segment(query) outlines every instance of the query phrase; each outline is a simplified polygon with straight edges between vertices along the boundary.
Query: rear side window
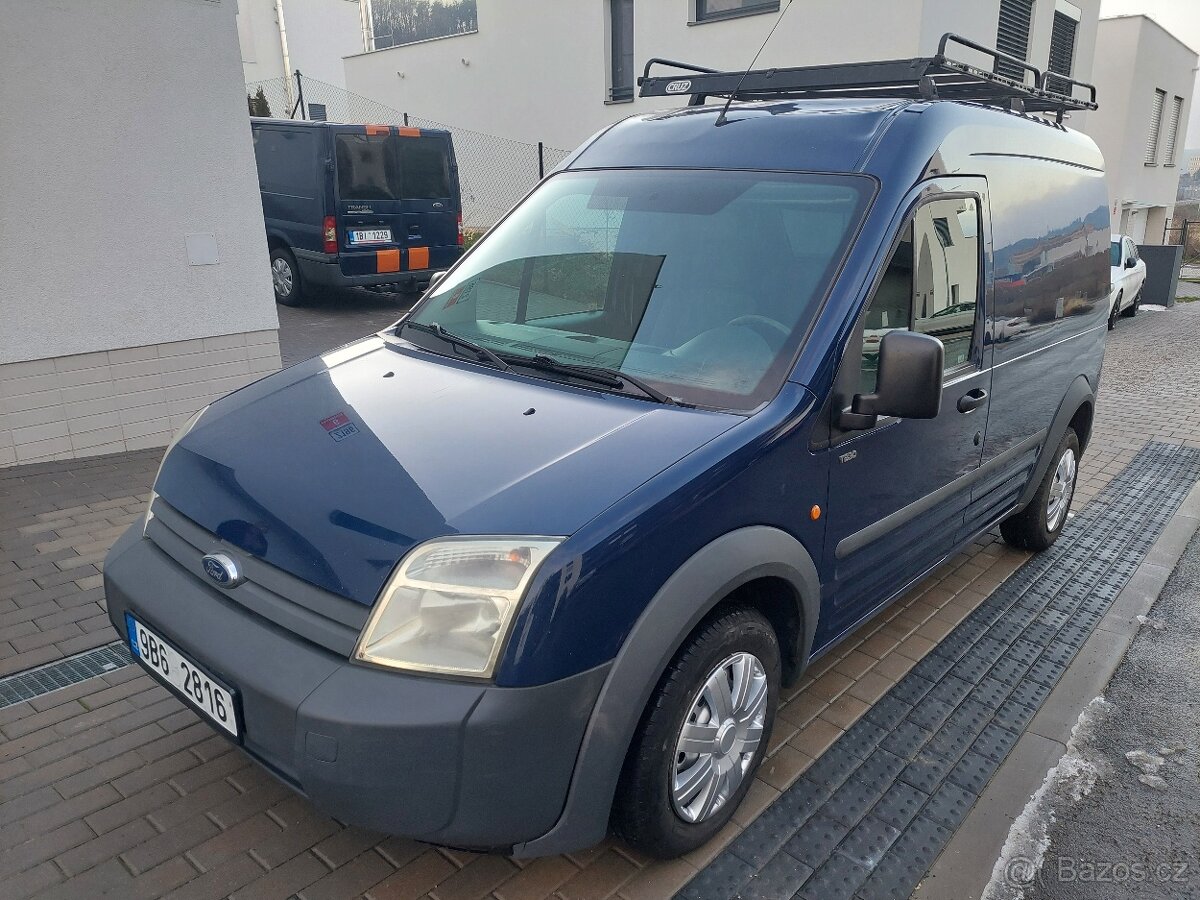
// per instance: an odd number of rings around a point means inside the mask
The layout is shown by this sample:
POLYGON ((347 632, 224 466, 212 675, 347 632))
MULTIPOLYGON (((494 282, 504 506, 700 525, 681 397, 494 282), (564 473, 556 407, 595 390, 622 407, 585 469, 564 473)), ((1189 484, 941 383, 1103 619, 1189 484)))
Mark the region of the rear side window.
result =
POLYGON ((450 184, 449 158, 445 141, 440 138, 406 138, 397 138, 403 194, 407 198, 449 198, 451 193, 450 184))
POLYGON ((310 199, 316 196, 317 171, 316 150, 316 135, 311 131, 298 129, 254 128, 253 135, 256 161, 261 191, 310 199))
POLYGON ((446 142, 442 138, 376 136, 342 133, 335 136, 335 147, 340 199, 361 201, 448 198, 451 192, 449 158, 446 142))
POLYGON ((354 200, 365 201, 402 199, 402 195, 399 167, 394 148, 394 140, 386 136, 340 133, 335 136, 335 147, 339 195, 342 200, 354 200))

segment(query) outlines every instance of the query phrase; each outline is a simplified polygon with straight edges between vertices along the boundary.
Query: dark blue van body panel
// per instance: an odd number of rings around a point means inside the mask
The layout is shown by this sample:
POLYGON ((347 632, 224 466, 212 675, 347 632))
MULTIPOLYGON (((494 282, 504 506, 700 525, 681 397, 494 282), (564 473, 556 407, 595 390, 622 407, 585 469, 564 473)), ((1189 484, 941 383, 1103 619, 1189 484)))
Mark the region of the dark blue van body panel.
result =
POLYGON ((1075 378, 1095 392, 1102 357, 1108 226, 1102 160, 1088 139, 1031 119, 959 104, 842 101, 734 106, 728 125, 713 129, 713 109, 692 109, 626 120, 574 155, 568 167, 647 166, 855 171, 874 177, 880 187, 864 225, 795 362, 790 385, 752 417, 645 406, 645 402, 562 387, 392 346, 379 339, 266 380, 218 403, 164 464, 160 494, 177 509, 216 534, 248 534, 241 548, 333 592, 370 605, 395 564, 414 543, 443 534, 534 533, 570 536, 534 582, 498 668, 498 683, 529 686, 565 677, 611 660, 647 605, 677 566, 722 534, 746 524, 770 525, 796 537, 817 564, 824 588, 812 652, 817 653, 1016 505, 1050 441, 1055 413, 1075 378), (837 433, 833 411, 849 404, 836 379, 843 355, 893 241, 915 204, 940 194, 976 196, 982 208, 984 340, 974 349, 975 379, 993 398, 965 424, 947 412, 936 422, 891 420, 867 432, 837 433), (335 443, 320 422, 344 412, 358 433, 335 443), (298 491, 295 478, 306 471, 322 475, 298 491), (907 509, 941 488, 943 493, 926 509, 907 509), (391 382, 379 380, 386 369, 405 373, 391 382))

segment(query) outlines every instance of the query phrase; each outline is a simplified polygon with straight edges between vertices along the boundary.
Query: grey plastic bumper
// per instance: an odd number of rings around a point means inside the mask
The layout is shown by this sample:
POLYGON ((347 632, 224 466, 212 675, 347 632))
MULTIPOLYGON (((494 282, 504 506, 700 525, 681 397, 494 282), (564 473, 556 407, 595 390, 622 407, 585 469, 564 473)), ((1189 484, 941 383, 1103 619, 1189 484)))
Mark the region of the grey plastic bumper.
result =
POLYGON ((551 684, 522 689, 407 675, 354 665, 230 603, 221 590, 197 580, 140 535, 140 525, 130 529, 112 549, 103 567, 109 615, 120 636, 126 637, 125 612, 131 611, 240 694, 246 751, 307 796, 320 810, 352 824, 428 841, 465 847, 504 848, 533 839, 552 829, 561 815, 584 730, 608 670, 608 665, 551 684))
POLYGON ((331 288, 401 286, 409 287, 427 283, 435 270, 418 270, 379 274, 346 275, 342 272, 336 257, 317 258, 296 252, 297 261, 303 278, 309 284, 331 288))

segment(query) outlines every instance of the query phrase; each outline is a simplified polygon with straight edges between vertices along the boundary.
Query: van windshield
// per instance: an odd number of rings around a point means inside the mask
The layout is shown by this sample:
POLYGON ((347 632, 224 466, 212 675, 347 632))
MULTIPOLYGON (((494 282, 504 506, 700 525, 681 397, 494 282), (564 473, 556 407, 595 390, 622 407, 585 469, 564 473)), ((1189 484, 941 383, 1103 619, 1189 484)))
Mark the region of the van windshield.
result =
POLYGON ((399 200, 410 199, 443 199, 451 197, 450 167, 446 141, 440 137, 403 137, 340 133, 335 136, 335 145, 339 198, 345 201, 399 200))
POLYGON ((748 411, 773 396, 785 378, 799 342, 828 289, 873 192, 873 181, 861 176, 791 174, 739 171, 610 170, 562 173, 549 179, 475 248, 409 315, 409 321, 434 325, 509 357, 545 355, 565 363, 618 370, 649 383, 674 399, 706 407, 748 411))

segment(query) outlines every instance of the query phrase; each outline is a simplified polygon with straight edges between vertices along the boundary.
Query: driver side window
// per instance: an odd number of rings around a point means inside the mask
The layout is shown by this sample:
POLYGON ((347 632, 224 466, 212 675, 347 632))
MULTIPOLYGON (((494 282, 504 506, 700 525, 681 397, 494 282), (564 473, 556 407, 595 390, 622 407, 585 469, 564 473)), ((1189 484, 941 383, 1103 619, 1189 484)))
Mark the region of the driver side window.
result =
POLYGON ((944 344, 946 373, 970 363, 972 349, 976 342, 979 294, 980 258, 978 206, 973 198, 938 199, 920 207, 904 230, 870 302, 864 319, 859 391, 872 393, 876 386, 880 341, 892 330, 913 330, 934 336, 944 344))

